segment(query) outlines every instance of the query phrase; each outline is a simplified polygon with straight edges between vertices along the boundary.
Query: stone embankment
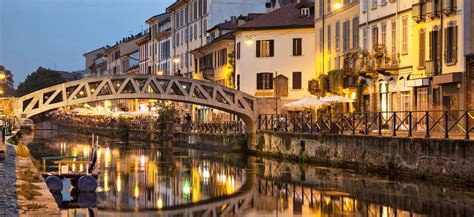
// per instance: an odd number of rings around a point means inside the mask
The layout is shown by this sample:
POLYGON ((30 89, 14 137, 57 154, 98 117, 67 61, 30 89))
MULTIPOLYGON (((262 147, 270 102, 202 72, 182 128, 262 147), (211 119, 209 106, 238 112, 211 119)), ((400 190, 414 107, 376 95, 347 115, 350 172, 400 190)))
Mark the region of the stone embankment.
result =
POLYGON ((5 161, 0 163, 0 187, 4 192, 0 193, 0 216, 61 216, 60 210, 57 204, 33 162, 34 161, 27 148, 17 136, 14 136, 5 142, 7 153, 5 161))
POLYGON ((323 135, 303 134, 260 131, 258 137, 257 145, 251 149, 260 154, 314 163, 364 170, 411 177, 456 183, 474 186, 474 141, 468 140, 433 139, 365 136, 355 135, 323 135))

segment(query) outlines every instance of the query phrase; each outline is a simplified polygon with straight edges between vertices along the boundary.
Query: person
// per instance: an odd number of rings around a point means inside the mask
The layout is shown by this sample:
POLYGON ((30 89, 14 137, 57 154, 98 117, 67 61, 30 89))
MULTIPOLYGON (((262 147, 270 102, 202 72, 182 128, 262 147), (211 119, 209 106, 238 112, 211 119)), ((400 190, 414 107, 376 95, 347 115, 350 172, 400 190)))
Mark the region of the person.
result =
POLYGON ((186 129, 191 129, 191 126, 192 118, 190 114, 191 113, 186 113, 185 117, 184 120, 185 118, 185 123, 186 129))

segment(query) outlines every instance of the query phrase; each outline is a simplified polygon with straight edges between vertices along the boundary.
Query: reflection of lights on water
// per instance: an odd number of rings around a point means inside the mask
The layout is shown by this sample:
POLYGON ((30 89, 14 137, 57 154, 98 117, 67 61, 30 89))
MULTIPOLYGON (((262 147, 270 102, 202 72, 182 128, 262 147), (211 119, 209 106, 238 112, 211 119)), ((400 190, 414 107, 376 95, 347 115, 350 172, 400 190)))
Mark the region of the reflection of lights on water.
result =
POLYGON ((204 168, 203 171, 203 178, 205 179, 209 179, 210 177, 210 173, 208 168, 204 168))
POLYGON ((82 173, 84 169, 83 167, 83 164, 80 164, 79 169, 82 173))
POLYGON ((183 183, 183 192, 185 195, 186 196, 190 194, 190 189, 191 191, 190 184, 189 180, 185 179, 183 183))
POLYGON ((328 205, 332 202, 331 201, 330 197, 324 197, 324 200, 327 206, 328 205))
POLYGON ((109 191, 108 181, 109 183, 108 171, 106 171, 108 170, 104 171, 104 190, 105 192, 109 191))
POLYGON ((234 177, 228 176, 226 182, 225 182, 227 194, 232 194, 234 192, 235 188, 235 181, 234 177))
POLYGON ((86 159, 87 158, 89 157, 90 149, 87 145, 86 147, 83 147, 83 155, 86 159))
POLYGON ((157 208, 160 209, 163 207, 163 202, 161 197, 160 195, 157 201, 157 208))
POLYGON ((134 197, 137 198, 139 197, 139 192, 138 183, 135 184, 134 193, 134 197))
POLYGON ((109 146, 106 150, 105 155, 105 166, 106 168, 110 166, 111 158, 110 150, 109 146))
POLYGON ((120 192, 121 190, 121 175, 122 174, 118 173, 116 182, 116 186, 117 192, 120 192))
POLYGON ((145 156, 143 155, 141 155, 140 160, 140 168, 143 170, 145 166, 145 156))

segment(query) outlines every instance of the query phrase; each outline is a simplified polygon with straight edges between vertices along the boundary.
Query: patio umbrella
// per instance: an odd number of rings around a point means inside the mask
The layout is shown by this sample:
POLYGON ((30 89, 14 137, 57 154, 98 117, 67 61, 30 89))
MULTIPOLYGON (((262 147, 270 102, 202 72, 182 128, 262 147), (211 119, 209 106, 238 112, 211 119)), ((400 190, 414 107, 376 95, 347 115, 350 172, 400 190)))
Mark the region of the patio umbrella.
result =
POLYGON ((293 109, 295 110, 321 106, 322 105, 326 103, 321 101, 320 100, 315 98, 310 98, 308 97, 289 103, 283 105, 283 108, 289 109, 293 109))
POLYGON ((342 96, 336 95, 332 95, 334 96, 330 96, 319 99, 323 102, 328 103, 343 103, 354 102, 354 100, 352 99, 347 98, 342 96))

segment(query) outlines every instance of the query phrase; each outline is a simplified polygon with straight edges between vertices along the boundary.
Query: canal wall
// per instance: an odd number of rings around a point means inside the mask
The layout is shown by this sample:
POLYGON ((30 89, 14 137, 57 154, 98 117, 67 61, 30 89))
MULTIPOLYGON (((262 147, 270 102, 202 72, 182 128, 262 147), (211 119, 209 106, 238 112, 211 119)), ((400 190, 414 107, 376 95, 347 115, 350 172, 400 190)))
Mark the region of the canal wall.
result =
MULTIPOLYGON (((427 214, 427 216, 472 216, 474 213, 474 201, 472 195, 472 191, 466 190, 452 186, 440 185, 436 183, 425 182, 421 182, 417 180, 406 180, 402 181, 392 180, 377 175, 373 175, 362 173, 356 173, 349 170, 320 167, 309 167, 302 164, 297 164, 265 158, 260 158, 256 160, 259 177, 262 186, 268 185, 275 186, 292 190, 296 186, 298 194, 302 185, 306 188, 306 197, 310 194, 310 187, 315 192, 330 195, 347 195, 358 200, 375 204, 381 204, 403 210, 419 213, 427 214), (332 189, 337 189, 343 193, 339 194, 332 189)), ((408 216, 401 213, 398 214, 401 216, 408 216)))
MULTIPOLYGON (((214 150, 219 151, 241 151, 242 149, 247 147, 247 134, 231 133, 226 134, 218 133, 199 133, 179 132, 173 134, 173 141, 176 146, 185 147, 190 147, 198 149, 214 150)), ((160 143, 161 141, 159 136, 159 132, 153 132, 142 130, 127 129, 127 130, 104 128, 99 128, 71 126, 58 123, 60 129, 67 130, 88 135, 92 134, 105 137, 128 140, 152 142, 160 143)))
POLYGON ((441 139, 376 137, 372 136, 352 135, 298 134, 293 133, 261 131, 258 134, 257 145, 251 149, 257 153, 281 158, 285 158, 349 168, 373 170, 390 174, 413 176, 419 178, 436 180, 474 185, 474 141, 441 139))

